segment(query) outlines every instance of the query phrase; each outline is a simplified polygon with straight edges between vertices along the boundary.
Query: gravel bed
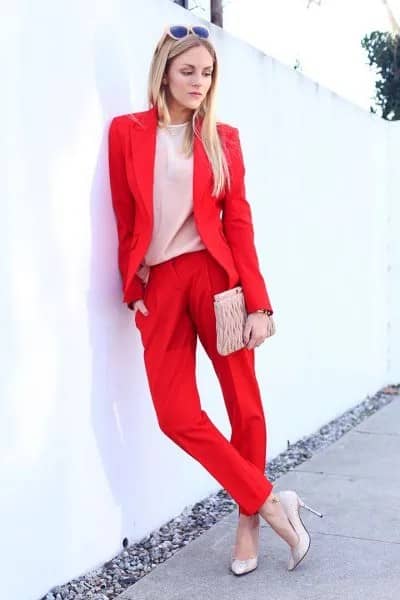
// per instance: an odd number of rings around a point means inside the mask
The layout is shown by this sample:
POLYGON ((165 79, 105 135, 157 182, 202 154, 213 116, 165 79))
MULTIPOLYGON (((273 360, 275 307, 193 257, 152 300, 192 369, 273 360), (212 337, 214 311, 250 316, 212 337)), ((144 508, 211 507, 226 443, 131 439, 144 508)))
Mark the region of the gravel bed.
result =
MULTIPOLYGON (((220 491, 186 508, 181 514, 138 542, 129 546, 126 538, 123 543, 124 549, 112 559, 100 567, 63 585, 52 588, 41 600, 112 600, 133 584, 196 538, 228 514, 237 509, 237 505, 225 490, 220 491)), ((273 482, 282 475, 313 456, 319 450, 331 444, 365 419, 395 399, 400 393, 400 384, 386 387, 320 428, 315 433, 304 437, 292 444, 288 441, 286 450, 269 462, 266 471, 267 477, 273 482)))

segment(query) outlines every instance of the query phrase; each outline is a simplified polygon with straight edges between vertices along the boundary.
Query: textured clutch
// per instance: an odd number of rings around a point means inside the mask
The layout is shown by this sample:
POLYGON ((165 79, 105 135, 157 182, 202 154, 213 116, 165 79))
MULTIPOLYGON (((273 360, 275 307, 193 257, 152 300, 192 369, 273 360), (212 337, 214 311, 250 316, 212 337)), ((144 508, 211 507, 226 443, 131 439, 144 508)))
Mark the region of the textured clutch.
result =
POLYGON ((247 317, 242 286, 237 286, 214 295, 214 307, 216 319, 217 351, 222 355, 226 355, 231 353, 244 347, 243 333, 247 317))

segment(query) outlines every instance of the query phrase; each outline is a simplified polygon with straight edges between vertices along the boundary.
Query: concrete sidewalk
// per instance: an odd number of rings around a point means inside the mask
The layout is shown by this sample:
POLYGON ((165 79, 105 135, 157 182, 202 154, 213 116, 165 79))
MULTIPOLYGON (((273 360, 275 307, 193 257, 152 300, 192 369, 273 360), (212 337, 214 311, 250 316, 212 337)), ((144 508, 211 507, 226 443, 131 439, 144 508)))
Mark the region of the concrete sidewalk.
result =
POLYGON ((378 600, 400 600, 400 398, 396 397, 393 401, 344 435, 336 442, 321 451, 275 482, 275 491, 294 488, 307 504, 324 514, 322 519, 302 508, 301 516, 312 538, 309 552, 300 565, 292 572, 287 572, 288 547, 262 519, 259 565, 252 573, 237 578, 229 569, 229 556, 234 539, 237 517, 236 510, 118 596, 118 600, 315 600, 356 600, 367 598, 378 600))

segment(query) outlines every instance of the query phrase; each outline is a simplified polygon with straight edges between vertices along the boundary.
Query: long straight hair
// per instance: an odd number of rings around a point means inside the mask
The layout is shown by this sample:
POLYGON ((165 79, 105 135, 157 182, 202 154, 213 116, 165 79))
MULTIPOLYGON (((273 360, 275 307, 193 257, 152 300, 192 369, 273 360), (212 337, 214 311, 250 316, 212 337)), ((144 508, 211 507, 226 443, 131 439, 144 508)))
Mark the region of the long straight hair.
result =
POLYGON ((150 66, 148 81, 148 102, 151 107, 156 107, 157 109, 160 126, 164 127, 170 124, 171 119, 166 98, 166 88, 162 82, 163 78, 167 73, 170 64, 173 59, 189 49, 200 46, 204 46, 212 56, 213 62, 213 69, 211 85, 206 96, 198 108, 193 111, 191 127, 187 127, 184 134, 183 149, 184 154, 189 157, 193 151, 193 139, 194 135, 198 136, 201 140, 212 169, 214 183, 212 193, 216 197, 225 190, 225 186, 230 187, 230 175, 226 157, 220 137, 218 133, 216 117, 216 93, 218 78, 218 63, 215 48, 208 39, 199 38, 192 34, 181 40, 176 40, 167 35, 163 34, 156 46, 150 66), (197 128, 197 117, 202 119, 201 132, 197 128))

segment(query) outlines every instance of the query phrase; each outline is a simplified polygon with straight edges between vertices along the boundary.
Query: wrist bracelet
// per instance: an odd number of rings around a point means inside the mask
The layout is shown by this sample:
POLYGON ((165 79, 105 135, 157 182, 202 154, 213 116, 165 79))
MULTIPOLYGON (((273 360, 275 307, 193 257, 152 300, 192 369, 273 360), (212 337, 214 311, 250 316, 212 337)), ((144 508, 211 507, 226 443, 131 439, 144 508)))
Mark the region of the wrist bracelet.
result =
POLYGON ((269 316, 270 316, 274 313, 271 310, 267 309, 257 309, 255 312, 266 314, 269 316))

